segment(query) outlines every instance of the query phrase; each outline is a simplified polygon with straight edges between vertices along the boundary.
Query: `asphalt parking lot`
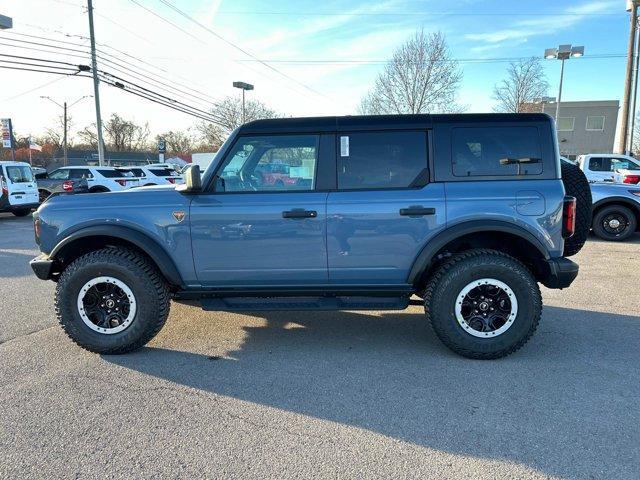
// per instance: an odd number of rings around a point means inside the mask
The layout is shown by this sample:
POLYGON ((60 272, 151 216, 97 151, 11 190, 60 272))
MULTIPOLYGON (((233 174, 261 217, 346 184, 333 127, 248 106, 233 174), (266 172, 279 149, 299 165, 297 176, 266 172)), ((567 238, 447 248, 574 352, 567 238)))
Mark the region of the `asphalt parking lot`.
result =
POLYGON ((563 291, 544 290, 544 319, 535 337, 518 353, 499 361, 473 361, 457 357, 442 346, 424 323, 422 308, 415 306, 404 312, 272 313, 253 315, 206 313, 192 307, 174 304, 167 325, 151 344, 137 353, 121 356, 101 356, 87 353, 70 342, 56 323, 53 307, 54 283, 36 280, 26 262, 36 254, 30 219, 0 214, 0 478, 123 478, 148 477, 271 478, 639 478, 640 462, 640 235, 623 245, 591 240, 577 258, 582 273, 572 287, 563 291))

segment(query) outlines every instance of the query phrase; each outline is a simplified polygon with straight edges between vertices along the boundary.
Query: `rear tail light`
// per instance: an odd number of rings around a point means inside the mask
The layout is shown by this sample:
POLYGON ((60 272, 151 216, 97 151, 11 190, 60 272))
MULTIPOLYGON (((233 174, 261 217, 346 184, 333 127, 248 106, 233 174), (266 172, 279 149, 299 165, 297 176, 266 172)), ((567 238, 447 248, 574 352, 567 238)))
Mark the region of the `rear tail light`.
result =
POLYGON ((565 196, 564 200, 563 209, 563 225, 562 234, 563 238, 569 238, 575 233, 576 211, 577 207, 576 198, 571 196, 565 196))
POLYGON ((640 175, 625 175, 623 179, 623 183, 630 184, 636 184, 640 183, 640 175))
POLYGON ((175 182, 175 178, 168 178, 169 183, 174 184, 175 182))
POLYGON ((68 180, 63 182, 62 187, 65 192, 69 192, 73 191, 73 188, 74 182, 70 180, 68 180))
POLYGON ((126 186, 126 180, 118 179, 120 180, 116 180, 116 182, 122 186, 126 186))

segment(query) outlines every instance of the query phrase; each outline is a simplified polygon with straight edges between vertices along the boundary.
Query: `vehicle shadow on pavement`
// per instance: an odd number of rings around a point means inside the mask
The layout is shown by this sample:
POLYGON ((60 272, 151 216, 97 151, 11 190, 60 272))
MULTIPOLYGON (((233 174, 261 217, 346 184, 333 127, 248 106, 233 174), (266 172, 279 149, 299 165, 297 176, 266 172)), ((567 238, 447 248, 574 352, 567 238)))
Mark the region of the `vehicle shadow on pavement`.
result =
MULTIPOLYGON (((276 312, 258 315, 266 320, 258 326, 243 327, 246 334, 242 346, 219 357, 149 346, 133 354, 103 357, 106 362, 195 389, 372 431, 399 440, 453 454, 503 460, 525 465, 550 475, 581 476, 634 477, 638 464, 639 410, 628 409, 640 395, 638 352, 640 348, 640 317, 618 315, 546 306, 543 321, 537 334, 519 353, 497 361, 475 361, 458 357, 443 347, 426 325, 422 313, 386 313, 378 316, 364 313, 276 312)), ((211 336, 221 323, 210 323, 211 336)))

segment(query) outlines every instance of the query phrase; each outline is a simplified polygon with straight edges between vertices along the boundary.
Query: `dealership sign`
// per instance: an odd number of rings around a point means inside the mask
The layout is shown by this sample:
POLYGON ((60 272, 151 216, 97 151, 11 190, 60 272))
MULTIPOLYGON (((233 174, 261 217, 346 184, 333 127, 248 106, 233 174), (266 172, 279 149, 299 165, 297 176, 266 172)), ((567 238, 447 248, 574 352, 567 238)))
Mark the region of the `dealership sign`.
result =
POLYGON ((6 119, 1 119, 2 137, 2 146, 5 148, 13 148, 12 142, 13 136, 11 119, 4 118, 6 119))

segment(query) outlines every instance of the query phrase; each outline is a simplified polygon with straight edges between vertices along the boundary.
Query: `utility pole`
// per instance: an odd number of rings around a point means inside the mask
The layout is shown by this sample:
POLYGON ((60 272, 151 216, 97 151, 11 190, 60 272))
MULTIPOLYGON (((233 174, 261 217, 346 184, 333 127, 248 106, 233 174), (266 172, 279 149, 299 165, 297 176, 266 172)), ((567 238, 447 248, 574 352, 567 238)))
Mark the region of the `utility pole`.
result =
POLYGON ((87 5, 89 21, 90 39, 91 55, 93 79, 96 116, 97 135, 98 145, 98 158, 100 167, 105 164, 105 155, 102 131, 102 123, 100 110, 99 89, 99 81, 98 76, 96 55, 95 40, 92 0, 87 0, 87 5))
POLYGON ((630 103, 632 94, 633 76, 633 68, 635 53, 637 48, 636 39, 636 35, 638 15, 637 11, 638 7, 638 0, 629 0, 627 3, 627 11, 631 12, 630 20, 631 22, 628 43, 627 60, 627 64, 625 80, 625 87, 622 108, 620 136, 618 140, 618 153, 627 153, 629 123, 630 103))
POLYGON ((79 102, 85 98, 92 96, 90 95, 86 95, 81 97, 74 102, 70 105, 67 104, 67 101, 64 101, 62 105, 48 96, 40 96, 40 98, 48 99, 55 104, 63 109, 63 165, 67 167, 68 163, 68 109, 79 102))
MULTIPOLYGON (((633 153, 633 146, 635 126, 635 120, 637 105, 638 70, 639 68, 640 52, 638 47, 635 49, 633 73, 632 100, 630 110, 630 128, 627 145, 627 151, 629 154, 633 153)), ((637 28, 636 27, 636 34, 635 45, 639 46, 640 36, 637 28)))

